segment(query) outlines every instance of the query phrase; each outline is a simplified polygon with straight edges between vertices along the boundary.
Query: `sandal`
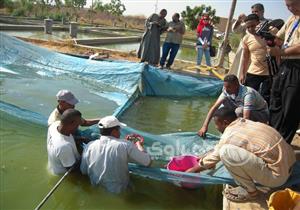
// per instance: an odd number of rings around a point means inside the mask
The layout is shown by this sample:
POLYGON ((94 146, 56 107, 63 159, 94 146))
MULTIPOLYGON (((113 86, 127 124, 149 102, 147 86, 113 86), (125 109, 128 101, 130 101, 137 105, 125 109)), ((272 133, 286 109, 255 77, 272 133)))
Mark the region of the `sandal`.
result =
POLYGON ((248 193, 245 189, 239 186, 238 187, 232 188, 230 188, 224 189, 223 194, 228 200, 235 202, 243 202, 256 199, 257 195, 252 195, 248 193))
POLYGON ((228 193, 228 189, 229 191, 230 189, 238 187, 236 184, 235 186, 228 184, 226 184, 223 190, 223 194, 226 193, 228 193))

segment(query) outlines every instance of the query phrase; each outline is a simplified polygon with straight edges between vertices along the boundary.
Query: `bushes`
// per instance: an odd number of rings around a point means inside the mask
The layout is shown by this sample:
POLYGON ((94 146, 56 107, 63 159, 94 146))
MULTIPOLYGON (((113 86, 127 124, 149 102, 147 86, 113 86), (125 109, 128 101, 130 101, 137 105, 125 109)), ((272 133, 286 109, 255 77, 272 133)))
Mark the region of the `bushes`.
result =
POLYGON ((49 18, 54 20, 56 21, 60 21, 63 19, 61 18, 66 19, 66 16, 60 12, 54 12, 56 13, 51 13, 49 16, 49 18))
POLYGON ((13 10, 12 15, 13 16, 25 16, 26 12, 25 8, 21 7, 19 8, 17 8, 13 10))
POLYGON ((229 42, 234 52, 235 50, 236 52, 236 50, 238 47, 241 41, 241 34, 231 33, 229 37, 229 42))

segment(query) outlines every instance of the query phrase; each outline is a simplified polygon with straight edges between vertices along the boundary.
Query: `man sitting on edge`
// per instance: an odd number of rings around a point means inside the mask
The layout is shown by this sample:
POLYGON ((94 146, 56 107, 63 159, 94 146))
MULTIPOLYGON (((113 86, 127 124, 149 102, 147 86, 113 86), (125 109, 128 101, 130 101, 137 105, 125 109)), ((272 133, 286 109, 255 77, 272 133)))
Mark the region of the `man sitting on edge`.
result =
POLYGON ((216 127, 222 134, 219 143, 215 146, 213 151, 207 154, 199 160, 199 164, 187 170, 186 172, 199 172, 208 169, 214 168, 219 161, 222 161, 228 171, 239 186, 225 189, 223 193, 228 200, 235 201, 244 201, 255 198, 258 192, 255 183, 270 187, 278 187, 282 185, 286 182, 290 175, 292 167, 296 160, 294 152, 292 148, 275 129, 265 124, 237 117, 234 111, 224 107, 222 107, 215 112, 214 119, 216 127))
POLYGON ((197 132, 201 136, 205 136, 206 132, 207 132, 210 121, 213 116, 214 112, 222 105, 231 109, 235 111, 237 116, 252 120, 261 122, 266 123, 268 122, 269 114, 268 107, 266 102, 260 94, 255 90, 253 88, 242 85, 239 84, 238 78, 234 75, 227 75, 224 79, 223 91, 215 103, 209 111, 201 129, 197 132))
POLYGON ((51 124, 48 129, 47 141, 48 163, 48 168, 51 173, 56 175, 66 173, 67 169, 71 167, 79 161, 80 157, 75 144, 74 138, 72 134, 77 130, 79 125, 80 125, 82 120, 80 112, 74 109, 67 109, 61 116, 61 121, 57 121, 51 124))
POLYGON ((125 126, 124 124, 120 123, 116 117, 112 116, 108 116, 100 119, 99 126, 101 135, 100 139, 90 142, 84 149, 82 156, 81 164, 80 168, 82 173, 88 175, 93 186, 94 185, 100 185, 106 188, 107 191, 114 193, 119 193, 127 189, 129 182, 129 177, 128 162, 133 161, 145 166, 150 166, 151 162, 150 155, 145 152, 141 143, 137 141, 136 145, 129 141, 120 138, 121 131, 120 133, 121 126, 125 126))

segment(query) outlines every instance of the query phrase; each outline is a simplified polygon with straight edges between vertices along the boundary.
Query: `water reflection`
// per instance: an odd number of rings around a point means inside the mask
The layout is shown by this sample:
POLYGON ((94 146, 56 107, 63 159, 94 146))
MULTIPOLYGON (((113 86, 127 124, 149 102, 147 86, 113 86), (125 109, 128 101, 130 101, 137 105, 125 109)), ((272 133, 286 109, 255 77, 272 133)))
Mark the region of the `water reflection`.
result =
MULTIPOLYGON (((150 97, 141 97, 121 116, 121 120, 127 123, 131 127, 148 132, 157 134, 162 133, 166 133, 190 131, 197 131, 201 126, 204 120, 209 109, 215 101, 215 98, 211 97, 172 98, 150 97)), ((214 127, 212 122, 209 128, 209 132, 214 133, 218 133, 214 127)))

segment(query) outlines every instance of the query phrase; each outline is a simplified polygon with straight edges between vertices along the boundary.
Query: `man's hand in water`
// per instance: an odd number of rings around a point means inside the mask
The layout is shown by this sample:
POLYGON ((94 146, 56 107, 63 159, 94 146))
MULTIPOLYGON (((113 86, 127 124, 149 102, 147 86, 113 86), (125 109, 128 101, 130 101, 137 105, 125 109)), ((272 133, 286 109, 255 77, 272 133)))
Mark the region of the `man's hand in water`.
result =
POLYGON ((198 135, 202 137, 205 137, 206 135, 207 129, 208 128, 204 126, 198 131, 198 135))

